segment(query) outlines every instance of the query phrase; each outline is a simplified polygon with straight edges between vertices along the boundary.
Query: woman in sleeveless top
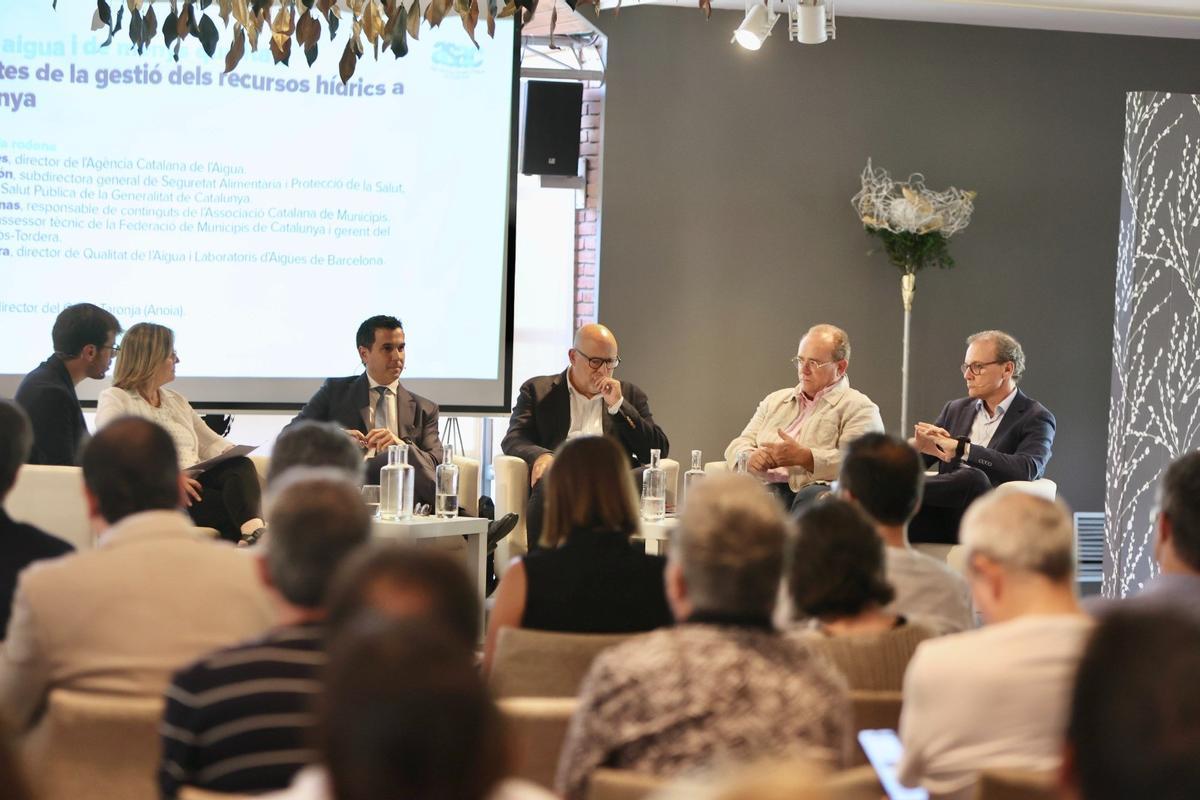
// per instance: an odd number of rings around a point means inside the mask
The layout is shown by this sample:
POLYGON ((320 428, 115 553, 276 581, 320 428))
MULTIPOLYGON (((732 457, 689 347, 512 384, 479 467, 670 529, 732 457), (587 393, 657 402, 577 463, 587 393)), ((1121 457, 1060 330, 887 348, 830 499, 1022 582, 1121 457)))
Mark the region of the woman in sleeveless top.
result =
POLYGON ((485 664, 489 669, 500 629, 507 626, 576 633, 607 633, 640 632, 671 624, 673 619, 666 600, 663 582, 664 559, 635 549, 629 541, 638 524, 637 502, 626 455, 610 437, 587 436, 567 440, 558 450, 546 478, 545 515, 540 549, 511 564, 499 585, 485 643, 485 664))

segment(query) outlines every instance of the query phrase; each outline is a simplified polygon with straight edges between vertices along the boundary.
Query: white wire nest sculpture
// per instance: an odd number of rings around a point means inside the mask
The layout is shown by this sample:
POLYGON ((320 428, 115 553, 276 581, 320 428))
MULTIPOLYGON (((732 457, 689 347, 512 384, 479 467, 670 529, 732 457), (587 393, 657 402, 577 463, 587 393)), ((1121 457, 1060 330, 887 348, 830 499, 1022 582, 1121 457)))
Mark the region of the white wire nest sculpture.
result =
POLYGON ((893 180, 885 169, 873 169, 869 159, 862 175, 862 188, 852 199, 852 203, 862 223, 870 228, 886 230, 896 234, 907 233, 921 235, 936 232, 947 238, 967 227, 974 209, 973 204, 976 192, 962 190, 952 187, 943 191, 934 191, 926 188, 923 174, 915 173, 903 182, 893 180))

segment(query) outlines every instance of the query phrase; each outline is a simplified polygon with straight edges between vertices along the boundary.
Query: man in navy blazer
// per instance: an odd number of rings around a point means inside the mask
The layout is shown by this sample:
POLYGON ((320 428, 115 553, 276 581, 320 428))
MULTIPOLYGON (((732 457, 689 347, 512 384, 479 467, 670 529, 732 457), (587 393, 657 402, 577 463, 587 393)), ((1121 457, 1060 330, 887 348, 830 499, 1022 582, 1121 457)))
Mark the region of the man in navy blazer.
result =
POLYGON ((630 458, 631 468, 642 468, 650 462, 650 449, 658 449, 662 458, 667 457, 669 442, 663 430, 654 422, 645 392, 632 383, 615 379, 612 374, 620 362, 617 339, 606 326, 591 323, 578 329, 568 353, 569 367, 562 373, 531 378, 522 385, 501 447, 505 454, 521 458, 529 465, 531 486, 526 518, 529 549, 535 549, 540 538, 543 507, 541 480, 553 461, 553 451, 568 438, 579 435, 607 435, 617 439, 630 458))
POLYGON ((388 445, 404 443, 409 446, 409 464, 414 467, 414 495, 417 503, 433 504, 435 492, 435 470, 444 457, 438 429, 438 404, 405 389, 398 380, 405 364, 405 336, 400 319, 382 315, 369 318, 360 325, 356 335, 357 350, 366 371, 358 376, 327 379, 290 424, 305 420, 336 422, 362 448, 366 462, 366 482, 378 484, 380 468, 386 463, 388 445))
POLYGON ((58 315, 52 329, 53 354, 23 378, 14 398, 29 416, 33 431, 33 448, 28 460, 30 464, 77 466, 80 452, 88 434, 76 388, 85 378, 100 379, 104 377, 117 350, 114 338, 122 331, 119 322, 110 312, 90 303, 80 303, 65 307, 58 315))
POLYGON ((1016 387, 1025 367, 1025 357, 1019 341, 1003 331, 991 330, 970 335, 963 372, 969 396, 947 403, 933 424, 920 422, 915 425, 913 444, 925 457, 927 466, 938 465, 938 474, 927 478, 921 510, 910 526, 910 539, 914 542, 957 544, 958 525, 966 506, 993 487, 1009 481, 1033 481, 1042 477, 1051 454, 1056 422, 1052 413, 1016 387))

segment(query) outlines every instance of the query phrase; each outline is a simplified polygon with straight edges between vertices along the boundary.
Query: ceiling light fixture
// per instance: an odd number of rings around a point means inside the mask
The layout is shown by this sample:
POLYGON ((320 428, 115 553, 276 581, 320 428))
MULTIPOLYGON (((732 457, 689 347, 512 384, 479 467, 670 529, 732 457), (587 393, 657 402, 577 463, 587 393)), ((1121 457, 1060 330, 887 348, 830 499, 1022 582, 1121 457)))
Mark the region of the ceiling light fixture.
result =
POLYGON ((744 48, 750 50, 759 50, 780 16, 768 8, 764 3, 751 1, 747 5, 745 18, 735 31, 732 40, 744 48))
POLYGON ((734 33, 732 41, 749 50, 759 50, 780 16, 773 10, 772 5, 785 9, 788 17, 788 30, 789 40, 807 44, 817 44, 836 38, 836 22, 833 6, 834 0, 747 0, 745 17, 734 33))

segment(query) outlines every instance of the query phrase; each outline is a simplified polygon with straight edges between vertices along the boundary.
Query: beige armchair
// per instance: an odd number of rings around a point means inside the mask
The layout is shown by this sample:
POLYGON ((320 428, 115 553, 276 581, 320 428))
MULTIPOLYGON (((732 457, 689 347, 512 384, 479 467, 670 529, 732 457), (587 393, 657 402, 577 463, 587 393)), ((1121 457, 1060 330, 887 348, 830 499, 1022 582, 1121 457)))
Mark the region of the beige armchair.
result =
POLYGON ((515 628, 501 628, 489 680, 495 697, 551 697, 576 696, 583 679, 596 656, 603 650, 625 641, 630 634, 574 634, 515 628))

